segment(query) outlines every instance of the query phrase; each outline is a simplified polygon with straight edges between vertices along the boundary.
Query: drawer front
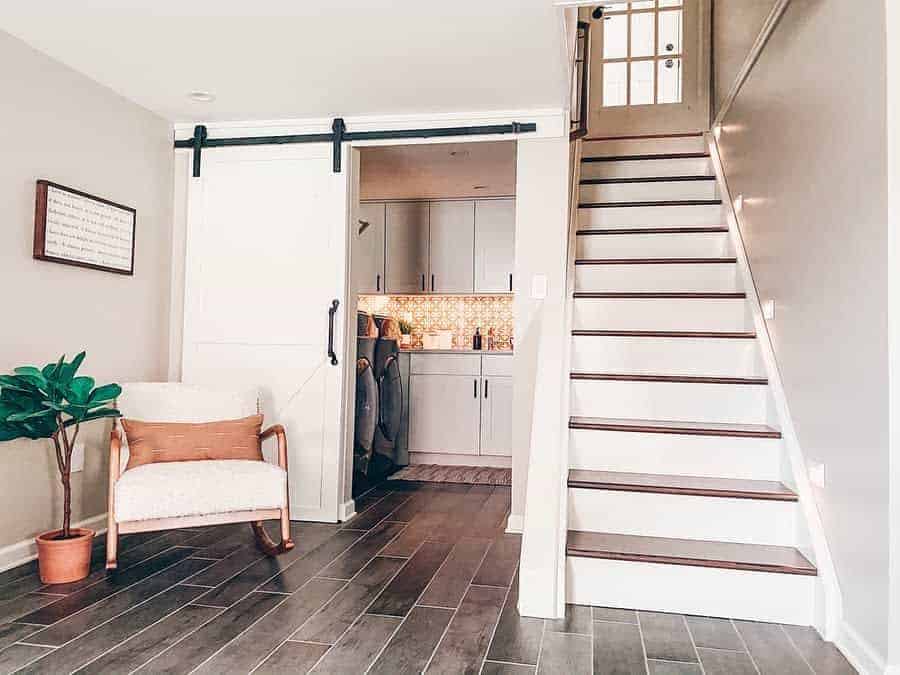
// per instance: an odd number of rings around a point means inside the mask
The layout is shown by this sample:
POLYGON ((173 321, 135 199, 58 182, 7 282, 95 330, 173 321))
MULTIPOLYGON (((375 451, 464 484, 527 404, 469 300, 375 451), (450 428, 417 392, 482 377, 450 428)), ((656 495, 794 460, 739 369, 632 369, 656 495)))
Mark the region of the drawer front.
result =
POLYGON ((513 373, 513 357, 510 353, 509 355, 486 355, 482 356, 482 371, 484 376, 493 376, 512 377, 513 373))
POLYGON ((479 376, 481 372, 481 356, 474 354, 411 354, 411 374, 420 375, 438 374, 457 375, 468 375, 479 376))

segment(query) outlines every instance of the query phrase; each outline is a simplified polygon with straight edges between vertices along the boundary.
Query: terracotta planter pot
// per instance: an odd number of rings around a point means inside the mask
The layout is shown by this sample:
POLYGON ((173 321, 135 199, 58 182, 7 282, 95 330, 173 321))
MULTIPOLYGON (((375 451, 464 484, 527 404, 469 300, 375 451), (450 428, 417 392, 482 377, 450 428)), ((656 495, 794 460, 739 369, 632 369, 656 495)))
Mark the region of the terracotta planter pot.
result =
POLYGON ((78 528, 71 528, 72 539, 53 539, 60 534, 61 530, 55 530, 42 533, 36 537, 38 551, 40 580, 46 584, 56 584, 73 582, 84 578, 88 576, 90 569, 92 542, 95 534, 93 530, 78 528))

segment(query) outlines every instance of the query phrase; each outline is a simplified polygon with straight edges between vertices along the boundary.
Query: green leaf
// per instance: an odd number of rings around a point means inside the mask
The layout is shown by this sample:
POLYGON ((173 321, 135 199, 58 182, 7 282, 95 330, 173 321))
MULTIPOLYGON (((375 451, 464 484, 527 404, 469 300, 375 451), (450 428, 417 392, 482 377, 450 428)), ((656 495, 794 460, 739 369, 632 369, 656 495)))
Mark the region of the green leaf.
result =
POLYGON ((7 388, 27 393, 37 393, 39 389, 26 379, 17 375, 0 375, 0 384, 7 388))
POLYGON ((54 417, 56 412, 48 408, 42 408, 41 410, 31 411, 24 411, 11 414, 6 418, 7 422, 19 422, 31 419, 45 416, 54 417))
POLYGON ((58 378, 60 383, 64 385, 70 383, 84 360, 86 356, 86 352, 82 351, 75 357, 71 363, 65 364, 62 367, 58 378))
POLYGON ((121 387, 117 384, 108 384, 96 388, 91 393, 89 397, 89 402, 94 403, 113 401, 121 394, 121 387))
POLYGON ((43 375, 41 370, 33 366, 22 366, 14 369, 14 374, 22 376, 27 376, 37 378, 42 381, 46 381, 43 375))
POLYGON ((71 419, 64 422, 64 427, 69 427, 80 423, 103 418, 117 418, 122 416, 119 410, 112 408, 104 408, 98 410, 90 411, 79 420, 71 419))
POLYGON ((75 378, 69 383, 67 388, 66 397, 70 402, 78 404, 83 404, 88 402, 92 390, 93 390, 95 382, 93 378, 81 376, 75 378))

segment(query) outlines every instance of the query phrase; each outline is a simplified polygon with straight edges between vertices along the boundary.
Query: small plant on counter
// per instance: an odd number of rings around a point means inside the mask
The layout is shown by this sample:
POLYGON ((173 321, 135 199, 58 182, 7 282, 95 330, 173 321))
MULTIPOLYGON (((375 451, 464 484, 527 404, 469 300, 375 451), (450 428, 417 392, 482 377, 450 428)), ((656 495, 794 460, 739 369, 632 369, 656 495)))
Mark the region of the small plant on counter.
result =
POLYGON ((411 323, 403 319, 399 319, 399 326, 401 334, 406 335, 410 335, 412 332, 412 327, 411 323))
POLYGON ((93 377, 75 376, 85 357, 85 351, 68 363, 63 355, 57 362, 48 364, 42 369, 32 366, 15 367, 13 374, 0 375, 0 441, 19 439, 50 439, 53 444, 63 492, 63 516, 61 529, 43 533, 37 537, 42 581, 46 583, 62 583, 87 577, 93 531, 71 528, 71 479, 72 457, 81 424, 98 419, 119 417, 121 413, 111 405, 121 392, 119 384, 108 384, 96 387, 93 377))

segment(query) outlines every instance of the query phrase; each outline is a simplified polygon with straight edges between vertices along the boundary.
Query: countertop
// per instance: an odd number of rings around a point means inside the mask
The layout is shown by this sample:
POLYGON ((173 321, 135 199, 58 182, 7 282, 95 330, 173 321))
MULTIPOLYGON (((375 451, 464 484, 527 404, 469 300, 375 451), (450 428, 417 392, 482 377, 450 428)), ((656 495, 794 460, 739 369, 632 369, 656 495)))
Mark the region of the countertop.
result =
POLYGON ((514 351, 510 349, 494 350, 477 350, 460 348, 444 349, 401 348, 401 353, 436 354, 459 354, 502 355, 513 355, 514 351))

